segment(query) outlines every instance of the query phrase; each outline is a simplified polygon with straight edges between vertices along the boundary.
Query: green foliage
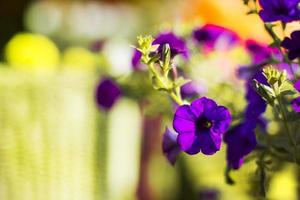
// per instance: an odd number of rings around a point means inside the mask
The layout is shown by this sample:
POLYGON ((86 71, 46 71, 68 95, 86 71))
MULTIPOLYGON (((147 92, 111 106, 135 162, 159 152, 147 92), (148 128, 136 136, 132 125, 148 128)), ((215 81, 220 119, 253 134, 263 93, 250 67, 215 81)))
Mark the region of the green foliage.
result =
POLYGON ((170 72, 177 70, 172 66, 171 55, 171 50, 169 45, 167 44, 164 45, 161 52, 157 52, 158 45, 152 45, 154 39, 150 36, 144 36, 146 37, 138 36, 138 45, 137 49, 143 54, 141 59, 142 63, 146 64, 148 67, 153 88, 156 90, 167 92, 172 99, 179 105, 183 103, 180 93, 180 87, 190 81, 186 80, 182 77, 170 77, 170 72))

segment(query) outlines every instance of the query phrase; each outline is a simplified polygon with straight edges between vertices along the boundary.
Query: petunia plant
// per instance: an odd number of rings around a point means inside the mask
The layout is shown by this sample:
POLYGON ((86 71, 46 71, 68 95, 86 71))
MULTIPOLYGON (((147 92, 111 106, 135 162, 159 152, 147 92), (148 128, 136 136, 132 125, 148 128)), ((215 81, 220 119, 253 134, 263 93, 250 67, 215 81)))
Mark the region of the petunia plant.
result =
MULTIPOLYGON (((245 40, 239 37, 235 32, 224 27, 210 24, 194 28, 188 35, 181 36, 172 31, 166 31, 159 33, 154 37, 150 36, 139 36, 136 46, 133 50, 132 62, 133 72, 131 76, 115 81, 106 79, 100 83, 96 94, 98 105, 108 110, 120 95, 128 95, 138 100, 143 109, 148 108, 160 113, 171 112, 165 115, 170 125, 166 127, 162 139, 162 151, 170 164, 175 165, 177 160, 181 158, 180 154, 191 156, 198 154, 205 156, 213 156, 219 152, 221 148, 226 147, 226 164, 224 176, 227 183, 231 184, 235 183, 231 173, 236 170, 251 162, 256 164, 256 170, 252 177, 251 188, 262 199, 267 197, 269 182, 285 163, 293 164, 299 171, 300 159, 299 135, 300 105, 300 82, 299 78, 300 66, 300 30, 296 30, 288 37, 286 29, 290 22, 300 21, 300 0, 243 0, 244 4, 248 6, 249 10, 248 14, 257 15, 262 21, 266 31, 272 40, 270 44, 263 43, 250 38, 245 40), (191 77, 200 77, 204 75, 193 71, 200 62, 204 63, 216 52, 230 52, 240 46, 247 55, 248 62, 236 64, 234 74, 230 81, 220 77, 219 86, 220 90, 213 86, 208 86, 191 77), (244 104, 241 109, 237 109, 238 96, 236 90, 244 95, 244 104), (228 102, 221 100, 225 93, 225 87, 233 93, 228 102), (149 102, 154 102, 155 108, 148 105, 149 102), (278 30, 274 27, 279 27, 282 34, 278 34, 278 30), (200 57, 201 61, 194 62, 200 57), (276 130, 271 127, 275 124, 276 130)), ((221 75, 222 67, 213 76, 221 75)), ((204 70, 209 71, 213 68, 208 65, 204 70)), ((225 66, 225 62, 220 64, 225 66)))
POLYGON ((244 0, 244 4, 250 8, 248 14, 256 14, 262 19, 266 31, 274 41, 268 45, 250 39, 243 41, 237 34, 230 30, 222 27, 210 24, 195 28, 190 34, 184 38, 170 31, 159 33, 154 39, 150 36, 138 37, 138 45, 134 51, 133 64, 138 70, 147 67, 152 86, 155 90, 165 93, 173 102, 173 116, 170 120, 173 126, 165 129, 162 146, 164 155, 173 166, 176 162, 179 154, 183 152, 191 156, 200 153, 206 156, 214 156, 221 148, 223 140, 226 145, 226 154, 227 166, 225 170, 226 182, 233 185, 234 181, 230 175, 230 171, 240 169, 245 162, 255 161, 257 165, 256 174, 258 182, 253 188, 258 188, 260 197, 264 199, 267 195, 268 182, 284 162, 291 163, 298 167, 300 165, 298 124, 300 117, 300 100, 299 64, 295 60, 300 58, 299 44, 300 38, 299 31, 294 31, 290 37, 280 37, 273 27, 280 26, 284 35, 289 22, 300 21, 300 0, 244 0), (237 45, 242 45, 249 56, 250 60, 249 64, 239 66, 236 71, 236 77, 244 81, 244 86, 246 105, 241 112, 231 111, 230 106, 219 105, 212 97, 202 95, 195 80, 190 80, 186 69, 179 65, 187 62, 196 54, 208 54, 215 51, 229 50, 237 45), (270 133, 269 123, 277 124, 277 131, 270 133), (178 57, 182 62, 177 63, 178 57))

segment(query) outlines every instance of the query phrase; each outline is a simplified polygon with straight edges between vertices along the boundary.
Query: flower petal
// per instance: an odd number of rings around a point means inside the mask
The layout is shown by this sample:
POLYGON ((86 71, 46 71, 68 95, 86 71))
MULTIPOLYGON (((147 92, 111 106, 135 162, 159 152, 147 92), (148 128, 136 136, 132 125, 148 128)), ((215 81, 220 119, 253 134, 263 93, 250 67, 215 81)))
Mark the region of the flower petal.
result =
POLYGON ((193 113, 191 111, 189 106, 188 105, 184 105, 179 107, 178 107, 175 113, 173 120, 173 127, 175 131, 179 133, 194 132, 195 128, 195 122, 194 124, 195 118, 195 117, 193 113))
POLYGON ((298 97, 294 99, 291 101, 291 104, 293 109, 296 113, 300 113, 300 97, 298 97))
POLYGON ((170 164, 174 165, 177 159, 178 154, 180 153, 180 149, 178 144, 177 143, 177 135, 169 129, 167 127, 163 136, 162 149, 165 156, 168 160, 170 164))
POLYGON ((294 83, 293 87, 299 92, 300 92, 300 79, 294 83))
POLYGON ((194 114, 197 118, 198 117, 204 113, 204 115, 206 111, 207 113, 214 109, 217 105, 213 100, 205 97, 202 97, 198 99, 193 101, 191 104, 191 110, 194 114))
POLYGON ((229 111, 226 107, 222 106, 219 106, 210 113, 209 114, 209 119, 211 119, 213 123, 212 129, 214 133, 218 133, 222 134, 226 132, 228 129, 230 125, 231 121, 231 116, 229 111))
POLYGON ((191 155, 195 154, 199 152, 200 152, 200 147, 198 138, 195 134, 189 133, 182 133, 184 134, 179 134, 177 138, 177 142, 181 149, 182 150, 191 155))
POLYGON ((220 134, 215 133, 207 131, 200 133, 199 137, 201 149, 202 153, 207 155, 211 155, 215 153, 220 150, 221 144, 222 139, 220 134))

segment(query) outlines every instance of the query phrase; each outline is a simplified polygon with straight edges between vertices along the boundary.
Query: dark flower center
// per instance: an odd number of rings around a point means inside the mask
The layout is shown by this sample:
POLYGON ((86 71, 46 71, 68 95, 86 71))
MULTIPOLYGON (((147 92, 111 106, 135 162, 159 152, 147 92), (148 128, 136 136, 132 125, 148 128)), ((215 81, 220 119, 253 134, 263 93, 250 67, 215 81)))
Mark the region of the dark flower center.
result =
POLYGON ((206 118, 204 117, 200 117, 196 122, 196 127, 197 131, 201 131, 210 129, 212 125, 212 122, 206 118))

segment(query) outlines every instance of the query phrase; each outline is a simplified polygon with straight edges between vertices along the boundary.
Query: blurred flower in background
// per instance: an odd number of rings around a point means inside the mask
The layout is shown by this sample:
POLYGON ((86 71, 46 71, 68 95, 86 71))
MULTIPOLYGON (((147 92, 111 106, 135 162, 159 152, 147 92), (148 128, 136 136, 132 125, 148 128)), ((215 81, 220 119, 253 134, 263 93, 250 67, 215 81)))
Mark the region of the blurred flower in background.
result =
POLYGON ((56 46, 55 43, 45 36, 39 34, 25 33, 19 33, 12 38, 7 44, 5 50, 5 56, 8 63, 13 67, 20 69, 27 69, 27 70, 40 68, 43 69, 55 69, 58 67, 60 60, 60 54, 59 50, 56 46))

